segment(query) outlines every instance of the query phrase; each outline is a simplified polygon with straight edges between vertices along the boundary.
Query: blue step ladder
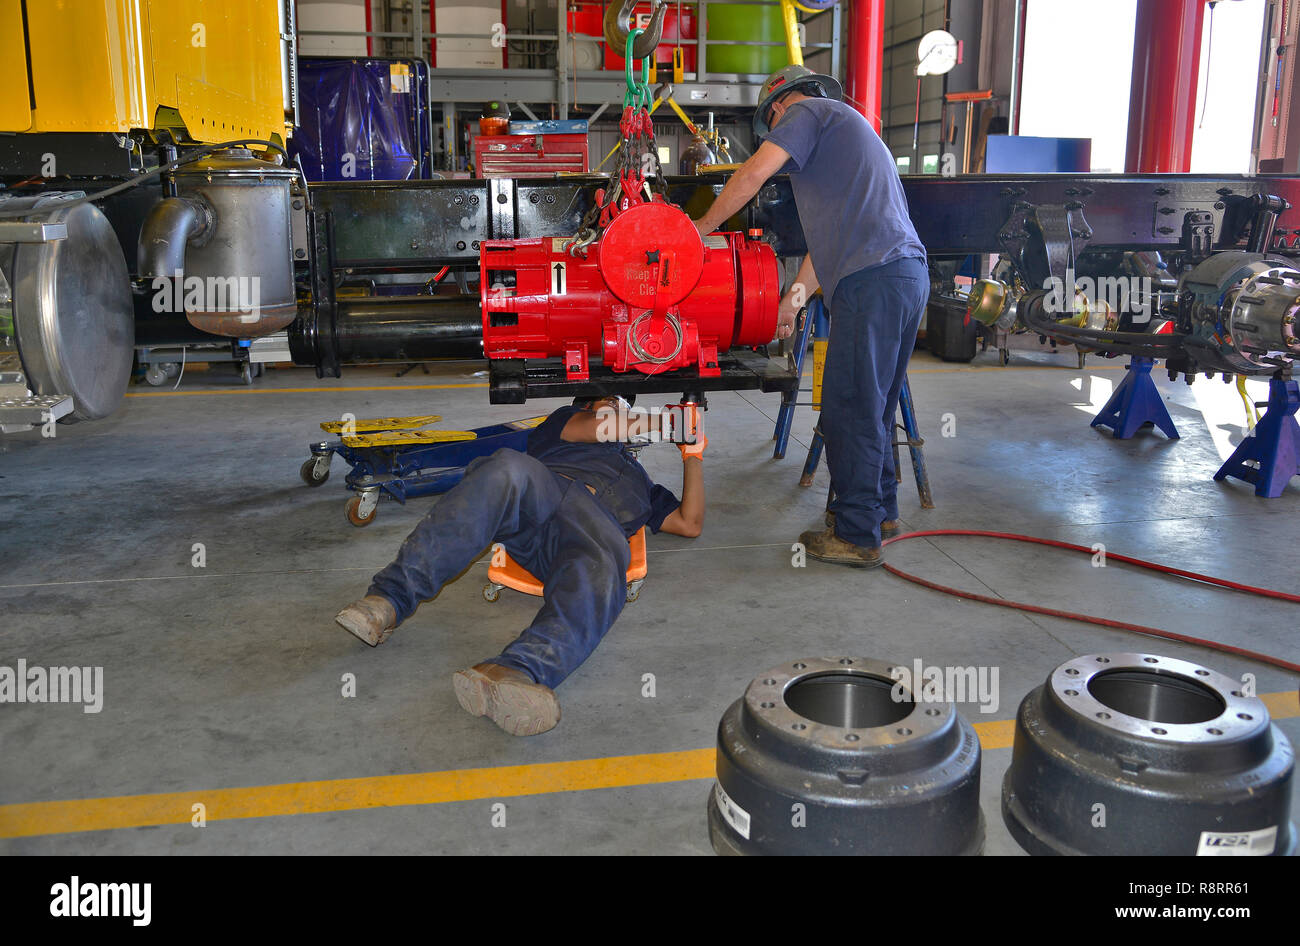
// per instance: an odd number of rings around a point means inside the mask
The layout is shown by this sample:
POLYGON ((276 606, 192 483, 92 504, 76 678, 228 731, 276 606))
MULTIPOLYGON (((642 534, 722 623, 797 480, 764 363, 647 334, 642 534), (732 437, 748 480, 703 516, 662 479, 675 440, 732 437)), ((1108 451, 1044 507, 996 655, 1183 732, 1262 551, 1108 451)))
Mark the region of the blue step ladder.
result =
POLYGON ((1300 405, 1300 388, 1296 381, 1280 374, 1270 378, 1269 399, 1262 406, 1266 406, 1265 413, 1214 476, 1217 482, 1229 476, 1254 484, 1256 496, 1271 498, 1280 496, 1291 478, 1300 472, 1300 426, 1295 417, 1300 405))
MULTIPOLYGON (((923 452, 924 441, 919 432, 909 380, 905 377, 900 394, 899 407, 903 422, 895 427, 903 432, 905 440, 893 440, 894 463, 898 482, 902 481, 899 447, 904 443, 908 446, 922 509, 935 508, 923 452)), ((810 301, 795 337, 794 361, 797 376, 801 377, 809 341, 824 342, 829 339, 829 315, 820 293, 810 301)), ((796 400, 801 390, 797 389, 784 393, 774 432, 774 459, 784 458, 788 444, 795 408, 802 405, 796 400)), ((811 486, 825 446, 825 441, 818 423, 814 427, 812 439, 800 479, 800 486, 811 486)), ((828 504, 833 499, 833 495, 828 497, 828 504)))
MULTIPOLYGON (((804 310, 804 316, 795 335, 793 357, 796 377, 802 379, 805 359, 810 340, 825 342, 829 336, 829 317, 822 297, 818 293, 804 310)), ((776 443, 773 455, 775 459, 784 459, 787 448, 798 396, 808 390, 797 388, 783 393, 773 438, 776 443)))

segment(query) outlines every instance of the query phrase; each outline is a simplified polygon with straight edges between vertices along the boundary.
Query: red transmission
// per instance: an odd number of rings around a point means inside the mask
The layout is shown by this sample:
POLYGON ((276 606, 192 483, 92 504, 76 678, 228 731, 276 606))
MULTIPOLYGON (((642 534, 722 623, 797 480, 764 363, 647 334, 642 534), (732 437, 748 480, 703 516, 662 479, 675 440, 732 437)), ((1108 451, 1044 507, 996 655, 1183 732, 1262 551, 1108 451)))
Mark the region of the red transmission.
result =
POLYGON ((702 240, 688 214, 658 198, 620 208, 592 244, 576 248, 574 239, 561 237, 483 242, 481 256, 481 298, 484 352, 488 358, 537 359, 563 356, 568 380, 588 380, 589 358, 597 358, 614 371, 636 370, 650 374, 698 365, 700 376, 719 376, 718 354, 733 346, 755 346, 770 342, 775 330, 779 297, 778 265, 771 246, 738 233, 719 233, 702 240))

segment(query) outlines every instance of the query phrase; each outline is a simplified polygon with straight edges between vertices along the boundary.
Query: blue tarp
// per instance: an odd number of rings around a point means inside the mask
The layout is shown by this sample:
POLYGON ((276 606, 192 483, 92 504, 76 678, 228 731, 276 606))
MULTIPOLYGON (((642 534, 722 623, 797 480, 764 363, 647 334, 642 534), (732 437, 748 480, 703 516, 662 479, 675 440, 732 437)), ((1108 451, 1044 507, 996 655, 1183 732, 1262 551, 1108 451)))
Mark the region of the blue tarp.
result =
POLYGON ((309 181, 401 180, 430 178, 432 169, 427 91, 427 65, 417 61, 362 59, 303 59, 299 59, 299 123, 291 143, 291 152, 299 156, 309 181))

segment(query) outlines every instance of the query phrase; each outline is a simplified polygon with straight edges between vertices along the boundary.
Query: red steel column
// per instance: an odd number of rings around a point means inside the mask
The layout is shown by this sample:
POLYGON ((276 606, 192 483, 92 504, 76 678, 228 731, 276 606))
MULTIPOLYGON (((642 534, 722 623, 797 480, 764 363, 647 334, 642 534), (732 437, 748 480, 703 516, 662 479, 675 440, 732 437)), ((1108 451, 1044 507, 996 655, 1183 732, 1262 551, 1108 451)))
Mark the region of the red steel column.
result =
POLYGON ((881 130, 881 100, 883 80, 884 16, 884 0, 853 0, 850 10, 848 59, 846 77, 846 97, 851 105, 867 117, 878 134, 881 130))
POLYGON ((1138 0, 1133 60, 1127 148, 1125 170, 1130 173, 1187 173, 1190 169, 1205 0, 1138 0))

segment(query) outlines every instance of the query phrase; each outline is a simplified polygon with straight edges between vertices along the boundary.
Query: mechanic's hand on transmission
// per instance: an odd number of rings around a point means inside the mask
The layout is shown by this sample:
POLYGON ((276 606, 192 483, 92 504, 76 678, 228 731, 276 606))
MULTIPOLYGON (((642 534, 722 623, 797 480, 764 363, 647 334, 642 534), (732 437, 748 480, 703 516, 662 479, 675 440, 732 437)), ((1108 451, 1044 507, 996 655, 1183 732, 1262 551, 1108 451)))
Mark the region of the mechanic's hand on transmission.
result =
POLYGON ((801 307, 793 301, 793 292, 786 294, 779 303, 776 333, 776 339, 783 340, 790 337, 794 334, 798 312, 801 307))

